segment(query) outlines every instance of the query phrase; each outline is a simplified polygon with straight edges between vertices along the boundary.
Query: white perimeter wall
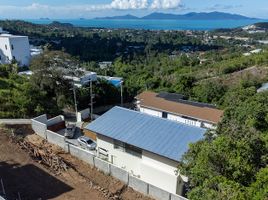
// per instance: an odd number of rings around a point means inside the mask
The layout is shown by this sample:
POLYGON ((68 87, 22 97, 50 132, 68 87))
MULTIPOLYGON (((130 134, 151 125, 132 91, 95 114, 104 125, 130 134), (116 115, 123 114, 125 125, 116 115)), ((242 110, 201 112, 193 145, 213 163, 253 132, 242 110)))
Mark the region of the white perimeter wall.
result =
POLYGON ((108 161, 112 163, 116 166, 124 169, 135 176, 148 183, 174 194, 180 194, 184 183, 180 181, 180 177, 178 177, 176 173, 178 162, 174 161, 152 153, 145 151, 143 151, 141 158, 132 155, 114 148, 113 140, 109 138, 102 136, 98 135, 97 140, 97 144, 98 148, 102 148, 108 150, 109 157, 108 161))
POLYGON ((77 113, 77 121, 80 122, 81 122, 85 119, 89 118, 90 114, 90 109, 88 108, 86 109, 81 111, 77 113))
POLYGON ((62 115, 58 115, 60 116, 57 116, 53 118, 49 119, 46 123, 48 127, 49 126, 60 123, 60 122, 64 121, 64 116, 62 115))

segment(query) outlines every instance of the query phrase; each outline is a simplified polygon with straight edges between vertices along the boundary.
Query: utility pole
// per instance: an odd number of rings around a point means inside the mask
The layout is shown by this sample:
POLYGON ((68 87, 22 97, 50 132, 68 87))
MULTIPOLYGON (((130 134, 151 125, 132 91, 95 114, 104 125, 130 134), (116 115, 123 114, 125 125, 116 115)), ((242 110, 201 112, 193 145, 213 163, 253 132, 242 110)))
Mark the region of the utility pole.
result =
POLYGON ((76 121, 77 123, 77 118, 78 112, 77 105, 76 92, 74 82, 73 83, 73 88, 72 88, 74 97, 75 109, 76 117, 76 121))
POLYGON ((123 107, 123 81, 120 82, 121 98, 121 107, 123 107))
POLYGON ((91 76, 90 83, 90 107, 91 105, 90 113, 90 117, 92 121, 93 119, 93 97, 94 99, 93 94, 92 79, 92 78, 91 76))

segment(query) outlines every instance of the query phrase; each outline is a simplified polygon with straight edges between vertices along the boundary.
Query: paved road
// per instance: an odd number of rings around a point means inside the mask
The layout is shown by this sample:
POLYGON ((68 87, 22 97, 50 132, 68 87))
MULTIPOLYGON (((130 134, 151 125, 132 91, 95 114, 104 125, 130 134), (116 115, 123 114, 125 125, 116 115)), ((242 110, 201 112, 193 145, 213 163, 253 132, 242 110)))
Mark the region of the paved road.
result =
POLYGON ((0 119, 0 124, 14 125, 21 124, 31 124, 31 120, 29 119, 0 119))

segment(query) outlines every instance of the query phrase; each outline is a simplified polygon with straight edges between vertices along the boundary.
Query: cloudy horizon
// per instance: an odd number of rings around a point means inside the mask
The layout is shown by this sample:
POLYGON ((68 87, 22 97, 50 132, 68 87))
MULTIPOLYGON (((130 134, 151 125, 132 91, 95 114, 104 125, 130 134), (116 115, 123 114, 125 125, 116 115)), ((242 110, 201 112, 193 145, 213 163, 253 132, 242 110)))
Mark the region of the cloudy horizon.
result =
POLYGON ((225 0, 224 3, 215 3, 215 1, 209 0, 203 0, 202 3, 196 3, 196 0, 97 0, 54 0, 40 0, 36 1, 24 0, 1 0, 0 5, 0 14, 1 18, 20 19, 51 18, 57 19, 83 18, 89 18, 120 15, 131 14, 137 16, 143 16, 155 12, 161 12, 181 14, 192 12, 209 12, 216 11, 240 14, 251 17, 263 18, 268 19, 268 2, 264 0, 257 0, 254 2, 249 2, 242 0, 238 0, 234 3, 230 0, 225 0))

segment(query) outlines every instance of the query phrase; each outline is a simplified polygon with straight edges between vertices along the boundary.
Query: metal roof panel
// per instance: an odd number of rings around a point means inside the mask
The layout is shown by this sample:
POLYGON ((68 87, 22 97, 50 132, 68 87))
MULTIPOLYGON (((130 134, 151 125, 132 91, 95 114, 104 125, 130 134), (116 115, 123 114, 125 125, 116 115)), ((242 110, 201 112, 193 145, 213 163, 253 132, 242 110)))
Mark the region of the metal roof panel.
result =
POLYGON ((151 152, 177 161, 181 160, 182 156, 188 149, 190 144, 198 141, 204 138, 205 129, 180 123, 157 117, 152 116, 131 110, 119 107, 115 107, 88 125, 86 129, 94 132, 126 143, 151 152))

